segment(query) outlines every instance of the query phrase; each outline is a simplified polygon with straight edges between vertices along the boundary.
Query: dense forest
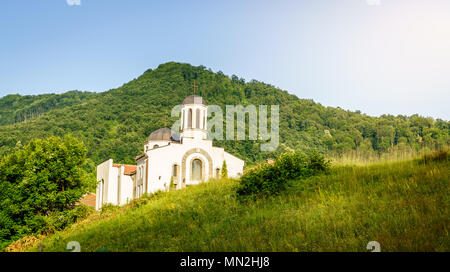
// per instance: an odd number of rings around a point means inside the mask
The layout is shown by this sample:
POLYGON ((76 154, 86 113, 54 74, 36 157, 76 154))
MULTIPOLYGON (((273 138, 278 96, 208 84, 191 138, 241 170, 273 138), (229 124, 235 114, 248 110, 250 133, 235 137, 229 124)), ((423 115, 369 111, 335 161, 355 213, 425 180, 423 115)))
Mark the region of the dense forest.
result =
POLYGON ((416 115, 408 116, 399 116, 385 115, 378 117, 369 116, 358 111, 354 112, 332 107, 325 107, 311 100, 305 100, 268 84, 254 80, 247 81, 234 75, 230 77, 220 72, 215 73, 203 66, 194 67, 188 64, 170 62, 148 70, 141 76, 118 88, 99 93, 73 91, 62 94, 50 94, 34 96, 9 95, 0 99, 0 156, 10 153, 18 146, 25 145, 34 138, 43 138, 51 136, 63 136, 69 134, 83 141, 87 145, 89 164, 93 166, 109 158, 121 163, 134 163, 134 157, 142 151, 143 143, 152 131, 165 126, 170 127, 177 118, 170 117, 172 107, 181 103, 185 97, 192 93, 194 81, 198 88, 196 93, 202 96, 208 104, 221 105, 225 113, 225 105, 280 105, 280 146, 276 152, 260 152, 259 141, 215 141, 215 145, 222 146, 231 153, 244 159, 248 165, 258 162, 287 150, 309 151, 313 150, 337 156, 350 152, 375 155, 392 152, 406 152, 424 149, 430 150, 449 146, 450 122, 416 115))
POLYGON ((44 94, 35 96, 29 95, 25 96, 15 95, 9 95, 0 99, 0 125, 4 125, 22 122, 38 117, 50 110, 66 107, 84 102, 90 97, 94 97, 95 93, 75 91, 70 91, 59 95, 55 94, 44 94))

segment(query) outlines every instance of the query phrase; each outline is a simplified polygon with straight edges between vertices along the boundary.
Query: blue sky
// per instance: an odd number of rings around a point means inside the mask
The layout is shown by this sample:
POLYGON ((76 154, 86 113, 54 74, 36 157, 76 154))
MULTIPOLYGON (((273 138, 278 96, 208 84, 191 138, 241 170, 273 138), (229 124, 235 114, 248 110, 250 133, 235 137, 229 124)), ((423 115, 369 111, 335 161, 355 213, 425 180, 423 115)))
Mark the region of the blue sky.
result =
POLYGON ((310 98, 326 106, 338 106, 345 109, 358 110, 371 115, 389 114, 418 114, 450 120, 450 0, 353 0, 265 1, 261 0, 233 1, 112 0, 81 0, 81 5, 68 5, 66 0, 3 0, 0 7, 0 96, 15 93, 24 94, 59 93, 71 90, 103 91, 118 87, 141 74, 147 69, 169 61, 185 62, 204 66, 229 75, 235 74, 248 80, 255 79, 271 84, 303 98, 310 98))

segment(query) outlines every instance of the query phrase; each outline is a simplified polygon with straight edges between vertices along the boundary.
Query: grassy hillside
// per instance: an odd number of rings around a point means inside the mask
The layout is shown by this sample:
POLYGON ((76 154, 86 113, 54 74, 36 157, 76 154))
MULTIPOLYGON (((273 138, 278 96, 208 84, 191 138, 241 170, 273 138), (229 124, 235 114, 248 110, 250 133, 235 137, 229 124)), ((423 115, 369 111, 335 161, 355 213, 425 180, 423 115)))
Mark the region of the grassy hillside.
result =
MULTIPOLYGON (((220 72, 215 73, 201 66, 170 62, 160 65, 157 69, 147 71, 139 77, 116 89, 101 93, 92 93, 70 92, 59 95, 24 96, 14 95, 7 96, 0 99, 0 156, 9 153, 18 145, 24 145, 34 138, 71 134, 85 143, 93 166, 109 158, 121 163, 134 163, 134 157, 142 151, 142 145, 151 132, 164 126, 165 118, 169 127, 177 118, 169 117, 172 107, 182 102, 184 98, 192 93, 194 80, 199 87, 197 93, 203 96, 208 104, 224 105, 280 105, 280 144, 277 153, 293 149, 303 151, 315 150, 337 156, 350 153, 358 157, 373 157, 387 153, 410 154, 422 149, 430 150, 450 145, 450 125, 448 121, 418 116, 391 116, 371 117, 359 112, 353 112, 331 107, 325 107, 310 100, 301 99, 275 87, 255 80, 247 81, 236 76, 227 76, 220 72)), ((245 160, 248 165, 275 156, 269 152, 261 152, 257 141, 216 141, 215 145, 225 147, 228 151, 245 160)))
POLYGON ((288 190, 279 196, 260 199, 254 202, 241 202, 235 198, 236 180, 219 180, 174 192, 162 193, 137 200, 122 208, 111 208, 101 213, 94 213, 87 219, 74 225, 65 231, 57 233, 43 240, 44 251, 65 251, 68 241, 79 241, 82 251, 106 250, 111 251, 366 251, 367 242, 374 240, 380 242, 382 251, 450 251, 449 227, 450 187, 450 165, 447 156, 401 162, 362 166, 334 166, 329 174, 292 182, 288 190))

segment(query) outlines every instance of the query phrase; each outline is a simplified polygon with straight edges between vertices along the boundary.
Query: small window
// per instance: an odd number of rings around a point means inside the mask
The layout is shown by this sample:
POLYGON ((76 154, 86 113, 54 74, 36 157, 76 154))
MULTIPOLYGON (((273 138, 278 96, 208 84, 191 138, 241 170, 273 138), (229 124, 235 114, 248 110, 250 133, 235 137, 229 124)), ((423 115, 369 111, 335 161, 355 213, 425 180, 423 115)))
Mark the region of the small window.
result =
POLYGON ((156 144, 153 146, 153 149, 158 148, 160 146, 156 144))
POLYGON ((176 177, 177 175, 178 177, 178 165, 174 164, 173 167, 172 172, 172 176, 176 177))
POLYGON ((219 178, 220 176, 220 168, 217 168, 216 171, 216 177, 219 178))

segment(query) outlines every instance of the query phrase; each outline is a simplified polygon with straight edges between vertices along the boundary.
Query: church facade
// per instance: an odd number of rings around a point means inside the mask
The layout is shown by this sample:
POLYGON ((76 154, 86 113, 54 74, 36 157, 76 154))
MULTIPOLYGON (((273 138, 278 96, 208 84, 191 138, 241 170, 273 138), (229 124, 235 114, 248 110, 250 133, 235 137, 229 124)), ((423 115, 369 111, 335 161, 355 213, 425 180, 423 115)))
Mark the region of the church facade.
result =
POLYGON ((98 183, 96 193, 96 210, 101 209, 104 204, 124 205, 133 199, 138 198, 145 193, 154 193, 158 191, 167 191, 171 189, 180 189, 207 181, 211 178, 221 177, 224 161, 226 165, 229 177, 238 177, 243 174, 244 161, 228 153, 222 148, 212 146, 212 140, 207 140, 207 105, 201 96, 192 95, 184 99, 181 111, 181 130, 179 136, 173 131, 167 128, 161 128, 151 133, 144 145, 144 152, 135 158, 136 165, 115 164, 111 158, 97 166, 97 179, 98 183))

